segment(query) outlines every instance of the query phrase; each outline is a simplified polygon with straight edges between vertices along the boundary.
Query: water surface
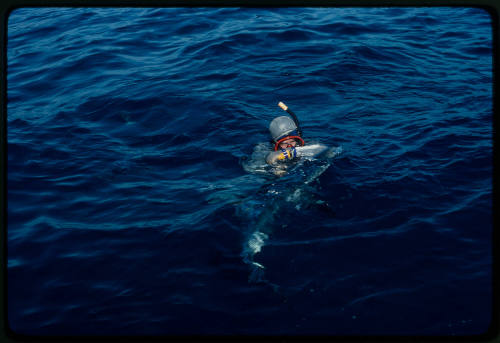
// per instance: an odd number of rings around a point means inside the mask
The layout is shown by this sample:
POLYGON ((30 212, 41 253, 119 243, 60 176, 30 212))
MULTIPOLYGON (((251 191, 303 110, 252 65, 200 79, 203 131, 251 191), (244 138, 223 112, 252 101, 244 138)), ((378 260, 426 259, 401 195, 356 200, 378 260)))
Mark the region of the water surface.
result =
POLYGON ((490 15, 479 8, 448 8, 23 8, 12 11, 7 22, 7 257, 8 323, 15 332, 30 335, 171 335, 175 334, 368 335, 474 335, 484 333, 490 325, 492 292, 492 32, 490 15), (305 161, 283 178, 248 167, 256 146, 270 149, 267 127, 273 117, 285 114, 276 104, 283 100, 300 118, 306 142, 342 148, 342 153, 329 161, 321 158, 305 161), (256 227, 267 231, 267 239, 252 259, 266 268, 262 279, 254 279, 242 253, 256 227), (323 165, 327 167, 308 184, 306 179, 323 165), (298 189, 302 195, 288 199, 298 189))

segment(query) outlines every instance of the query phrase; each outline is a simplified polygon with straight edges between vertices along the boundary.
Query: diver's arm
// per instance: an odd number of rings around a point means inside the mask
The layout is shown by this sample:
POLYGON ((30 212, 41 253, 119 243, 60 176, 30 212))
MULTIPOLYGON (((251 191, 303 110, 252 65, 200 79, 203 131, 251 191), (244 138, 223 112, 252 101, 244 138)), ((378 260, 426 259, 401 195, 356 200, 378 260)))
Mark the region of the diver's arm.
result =
POLYGON ((275 164, 275 163, 294 159, 297 155, 295 148, 289 148, 279 151, 270 152, 266 158, 266 162, 271 165, 275 164))
POLYGON ((271 165, 272 165, 278 162, 278 158, 281 153, 281 152, 276 151, 268 154, 266 158, 266 162, 271 165))

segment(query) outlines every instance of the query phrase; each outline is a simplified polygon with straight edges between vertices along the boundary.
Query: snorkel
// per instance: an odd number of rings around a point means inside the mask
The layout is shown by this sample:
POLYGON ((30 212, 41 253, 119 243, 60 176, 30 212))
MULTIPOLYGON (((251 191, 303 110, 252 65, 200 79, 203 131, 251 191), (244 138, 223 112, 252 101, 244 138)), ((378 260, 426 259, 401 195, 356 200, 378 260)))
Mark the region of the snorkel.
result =
MULTIPOLYGON (((289 109, 283 102, 279 102, 278 106, 288 113, 293 120, 294 125, 295 123, 295 128, 291 129, 284 135, 280 137, 273 137, 275 142, 274 151, 277 151, 280 144, 282 142, 289 139, 294 139, 298 141, 301 146, 305 146, 305 143, 301 136, 302 136, 302 131, 297 117, 294 112, 289 109)), ((281 124, 287 126, 286 123, 281 124)), ((293 126, 293 125, 290 121, 290 125, 293 126)), ((280 119, 279 117, 275 119, 280 119)), ((286 121, 286 117, 284 117, 286 121)))
POLYGON ((289 109, 283 102, 279 102, 278 105, 281 108, 289 114, 292 118, 294 122, 297 127, 297 132, 299 136, 302 136, 302 131, 297 117, 294 112, 289 109))

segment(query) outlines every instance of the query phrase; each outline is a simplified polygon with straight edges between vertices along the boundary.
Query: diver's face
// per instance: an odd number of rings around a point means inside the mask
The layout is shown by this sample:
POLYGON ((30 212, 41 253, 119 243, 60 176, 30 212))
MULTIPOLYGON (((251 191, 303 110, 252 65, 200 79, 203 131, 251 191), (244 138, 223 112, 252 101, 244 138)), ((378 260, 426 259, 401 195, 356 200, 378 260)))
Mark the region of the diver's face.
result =
POLYGON ((297 143, 296 142, 294 139, 288 139, 280 143, 280 148, 283 149, 295 147, 297 143))

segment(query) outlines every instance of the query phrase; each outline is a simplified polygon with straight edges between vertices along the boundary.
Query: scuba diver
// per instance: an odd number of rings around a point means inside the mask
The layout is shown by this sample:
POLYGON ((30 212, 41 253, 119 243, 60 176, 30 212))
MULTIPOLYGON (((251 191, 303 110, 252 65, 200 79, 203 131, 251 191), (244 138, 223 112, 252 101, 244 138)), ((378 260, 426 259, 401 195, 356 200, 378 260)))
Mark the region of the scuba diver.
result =
POLYGON ((296 116, 284 103, 280 102, 278 105, 284 110, 288 112, 292 117, 284 116, 280 116, 272 120, 269 126, 269 130, 271 135, 274 146, 274 151, 268 154, 266 158, 266 162, 271 165, 274 165, 279 162, 291 161, 297 157, 297 152, 296 147, 305 145, 305 143, 301 136, 303 135, 296 116))
POLYGON ((249 234, 243 246, 242 256, 245 263, 251 266, 250 280, 254 282, 267 282, 263 273, 265 266, 255 260, 255 255, 259 253, 272 233, 274 228, 280 225, 282 216, 299 215, 302 210, 313 207, 334 217, 335 213, 326 200, 318 198, 318 192, 312 183, 327 170, 332 163, 331 159, 340 153, 340 148, 331 148, 319 143, 315 143, 313 139, 306 145, 302 136, 302 131, 296 116, 286 105, 280 102, 279 106, 291 116, 279 116, 273 119, 269 126, 273 151, 269 152, 269 145, 260 142, 252 155, 252 161, 259 161, 253 169, 248 169, 254 171, 262 168, 266 174, 271 170, 276 176, 280 177, 286 174, 290 166, 290 172, 297 171, 292 166, 300 168, 298 173, 280 183, 276 182, 268 183, 259 190, 258 194, 265 196, 262 206, 258 203, 259 198, 251 198, 245 212, 254 208, 260 212, 253 212, 249 221, 249 234), (302 162, 294 163, 299 157, 305 161, 314 161, 304 166, 302 162), (261 167, 262 164, 270 168, 261 167), (267 164, 263 162, 264 156, 267 164))

